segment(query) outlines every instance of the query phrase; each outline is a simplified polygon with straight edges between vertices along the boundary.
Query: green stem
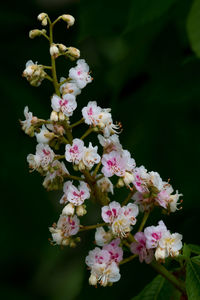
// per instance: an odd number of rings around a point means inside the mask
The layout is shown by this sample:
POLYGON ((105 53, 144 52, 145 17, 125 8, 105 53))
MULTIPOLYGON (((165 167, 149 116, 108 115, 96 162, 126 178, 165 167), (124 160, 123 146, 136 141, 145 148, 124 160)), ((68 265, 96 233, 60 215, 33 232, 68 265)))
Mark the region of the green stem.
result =
POLYGON ((65 178, 79 181, 85 181, 85 179, 81 177, 76 176, 67 174, 64 175, 65 178))
POLYGON ((179 280, 162 265, 155 261, 153 261, 150 265, 160 274, 175 286, 180 292, 185 294, 186 292, 185 286, 184 282, 179 280))
POLYGON ((88 226, 83 226, 79 231, 79 232, 82 231, 90 230, 95 229, 99 227, 102 227, 108 224, 106 223, 99 223, 101 224, 97 224, 88 226))
POLYGON ((142 221, 138 230, 138 232, 142 232, 143 229, 148 218, 149 217, 150 211, 146 212, 145 211, 142 221))
POLYGON ((92 127, 90 128, 84 133, 80 139, 82 140, 86 137, 92 132, 93 132, 94 129, 92 127))
POLYGON ((131 191, 125 200, 123 201, 122 206, 125 206, 129 201, 133 195, 135 191, 131 191))
POLYGON ((73 128, 83 123, 84 123, 84 119, 82 117, 82 119, 76 122, 69 126, 69 128, 73 128))
POLYGON ((131 261, 132 260, 138 256, 139 255, 135 254, 130 256, 129 257, 122 260, 119 264, 121 265, 131 261))
MULTIPOLYGON (((56 71, 56 66, 55 59, 51 54, 51 58, 52 72, 53 84, 55 89, 55 93, 60 97, 59 85, 58 83, 56 71)), ((53 43, 53 22, 52 24, 49 18, 49 31, 50 37, 49 35, 50 48, 53 43)))
POLYGON ((97 172, 98 174, 99 169, 101 165, 101 161, 100 161, 95 168, 94 173, 93 171, 93 176, 95 179, 97 172))

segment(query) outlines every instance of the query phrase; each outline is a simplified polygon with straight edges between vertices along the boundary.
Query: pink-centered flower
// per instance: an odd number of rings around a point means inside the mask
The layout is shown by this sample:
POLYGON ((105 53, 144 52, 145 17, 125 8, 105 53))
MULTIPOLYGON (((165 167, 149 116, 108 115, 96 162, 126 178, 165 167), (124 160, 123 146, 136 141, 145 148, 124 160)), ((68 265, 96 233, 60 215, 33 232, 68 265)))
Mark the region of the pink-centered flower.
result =
POLYGON ((79 163, 82 159, 84 152, 85 148, 84 146, 84 142, 81 140, 76 138, 75 140, 74 138, 72 145, 68 144, 66 145, 65 150, 65 157, 68 162, 71 162, 75 164, 79 164, 79 163))
POLYGON ((73 94, 65 94, 61 99, 58 95, 53 95, 52 99, 51 100, 51 106, 54 111, 58 112, 62 112, 66 117, 72 116, 73 112, 76 108, 77 107, 77 103, 73 94))
POLYGON ((147 249, 156 248, 158 245, 161 238, 162 238, 163 234, 167 232, 167 229, 163 221, 159 221, 158 226, 150 226, 145 228, 144 233, 144 234, 146 238, 146 245, 147 249))
POLYGON ((97 124, 98 116, 102 110, 102 108, 98 106, 96 101, 90 101, 87 106, 82 109, 82 114, 86 124, 96 126, 97 124))
POLYGON ((46 172, 49 166, 51 162, 52 164, 55 155, 52 149, 46 144, 39 143, 36 147, 36 155, 30 154, 27 156, 27 160, 29 164, 29 167, 35 170, 36 168, 37 170, 40 166, 46 172))
POLYGON ((144 261, 148 264, 149 263, 153 260, 154 255, 154 251, 151 249, 147 249, 146 246, 146 238, 143 232, 137 232, 134 237, 136 241, 132 243, 130 248, 133 254, 137 254, 139 255, 139 259, 141 263, 144 261))
POLYGON ((73 185, 71 181, 67 181, 64 185, 63 188, 64 194, 60 201, 60 203, 64 203, 69 202, 76 206, 79 206, 83 204, 86 199, 89 199, 90 195, 90 192, 88 187, 86 183, 82 181, 78 187, 78 188, 73 185))
POLYGON ((81 89, 85 87, 88 83, 92 82, 92 78, 89 74, 89 67, 87 63, 86 63, 84 59, 80 59, 78 60, 77 61, 77 66, 69 70, 69 77, 76 83, 77 87, 81 89))
POLYGON ((135 162, 134 159, 131 158, 130 154, 127 150, 123 150, 122 152, 113 151, 107 154, 104 154, 102 158, 102 166, 103 164, 102 172, 106 177, 110 177, 114 175, 121 177, 125 176, 126 171, 128 171, 132 172, 135 166, 135 162))

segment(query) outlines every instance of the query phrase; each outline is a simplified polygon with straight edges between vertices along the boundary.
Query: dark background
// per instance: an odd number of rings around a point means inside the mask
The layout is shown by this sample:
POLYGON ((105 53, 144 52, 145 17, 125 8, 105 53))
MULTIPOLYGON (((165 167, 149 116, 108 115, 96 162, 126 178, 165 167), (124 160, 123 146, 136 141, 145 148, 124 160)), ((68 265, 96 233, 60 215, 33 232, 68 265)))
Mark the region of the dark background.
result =
MULTIPOLYGON (((200 62, 192 51, 187 34, 186 25, 192 2, 188 0, 164 0, 160 1, 132 0, 119 1, 109 0, 94 1, 39 0, 35 1, 8 1, 1 4, 0 20, 1 30, 1 137, 2 150, 1 175, 2 188, 1 223, 1 299, 49 299, 53 300, 96 299, 128 299, 137 294, 156 274, 149 267, 136 261, 121 267, 122 279, 111 288, 92 288, 87 283, 89 274, 84 263, 85 256, 93 246, 93 238, 90 233, 83 235, 83 242, 75 249, 52 247, 48 241, 49 236, 48 227, 58 219, 61 209, 57 202, 62 193, 51 192, 47 193, 42 186, 42 178, 36 173, 29 174, 25 156, 35 151, 35 140, 24 135, 20 128, 18 120, 23 118, 23 109, 26 104, 37 117, 48 118, 51 111, 50 104, 50 97, 53 91, 49 82, 43 82, 40 88, 31 87, 21 75, 27 60, 31 59, 45 65, 50 63, 47 41, 39 37, 31 41, 27 36, 30 29, 41 27, 36 18, 40 12, 47 12, 53 20, 62 13, 73 14, 77 23, 67 31, 65 23, 61 22, 56 26, 55 41, 79 48, 82 56, 90 66, 95 81, 84 89, 78 99, 79 107, 85 106, 88 101, 95 100, 103 107, 111 107, 114 119, 122 122, 124 130, 120 138, 125 148, 130 150, 138 165, 144 164, 148 170, 158 171, 166 181, 169 177, 174 188, 184 194, 183 210, 179 211, 164 219, 170 230, 182 233, 186 243, 200 243, 199 232, 200 221, 199 178, 199 155, 200 145, 199 140, 200 62)), ((58 63, 58 69, 61 75, 67 75, 70 66, 61 58, 58 63)), ((91 207, 90 217, 84 221, 89 224, 94 224, 97 211, 91 207)), ((148 224, 153 224, 161 218, 156 212, 148 224)), ((127 195, 125 190, 113 199, 119 200, 127 195)))

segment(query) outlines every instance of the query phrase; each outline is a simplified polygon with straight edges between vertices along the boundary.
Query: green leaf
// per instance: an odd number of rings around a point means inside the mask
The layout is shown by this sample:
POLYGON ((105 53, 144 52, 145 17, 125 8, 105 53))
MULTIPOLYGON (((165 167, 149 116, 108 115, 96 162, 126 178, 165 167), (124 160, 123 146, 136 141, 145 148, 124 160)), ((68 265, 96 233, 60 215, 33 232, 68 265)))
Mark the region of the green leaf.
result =
POLYGON ((188 16, 187 25, 187 30, 190 43, 193 50, 199 58, 200 56, 200 0, 195 0, 191 8, 190 12, 188 16))
POLYGON ((191 253, 189 245, 185 244, 184 243, 183 250, 183 256, 189 258, 191 253))
POLYGON ((190 251, 196 254, 200 254, 200 246, 192 244, 188 244, 190 245, 186 245, 190 248, 190 251))
POLYGON ((177 1, 175 0, 167 0, 163 1, 157 0, 135 0, 137 1, 132 1, 132 5, 130 11, 128 24, 127 29, 127 31, 129 31, 140 26, 142 26, 160 17, 169 10, 169 8, 177 1))
POLYGON ((174 287, 164 278, 160 275, 158 275, 158 276, 142 290, 142 292, 133 298, 131 299, 134 300, 162 300, 179 299, 180 297, 180 293, 178 293, 174 294, 174 287), (172 297, 173 294, 173 299, 172 297))
POLYGON ((186 272, 186 289, 188 297, 189 300, 196 300, 200 299, 200 256, 197 256, 190 259, 187 261, 186 272))

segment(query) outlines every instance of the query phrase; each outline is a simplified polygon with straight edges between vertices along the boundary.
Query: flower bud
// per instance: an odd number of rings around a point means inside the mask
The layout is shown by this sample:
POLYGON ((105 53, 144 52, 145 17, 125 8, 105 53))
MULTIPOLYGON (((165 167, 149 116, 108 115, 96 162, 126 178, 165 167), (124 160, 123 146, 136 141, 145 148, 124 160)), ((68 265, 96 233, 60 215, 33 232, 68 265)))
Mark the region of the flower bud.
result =
POLYGON ((58 47, 61 52, 65 52, 67 49, 67 47, 63 44, 57 44, 58 47))
POLYGON ((89 278, 89 284, 92 285, 96 285, 97 283, 97 279, 95 275, 93 274, 91 274, 89 278))
POLYGON ((59 50, 57 46, 55 45, 57 44, 51 44, 50 49, 50 55, 56 58, 58 56, 59 52, 59 50))
POLYGON ((81 160, 78 166, 78 167, 80 171, 85 170, 85 166, 83 162, 81 160))
POLYGON ((73 16, 67 14, 63 14, 65 15, 62 15, 62 20, 66 22, 67 22, 68 26, 66 27, 69 28, 69 27, 74 25, 75 19, 73 16))
POLYGON ((117 187, 119 188, 124 186, 124 182, 122 178, 120 178, 117 183, 117 187))
POLYGON ((63 209, 62 212, 63 215, 73 215, 74 213, 74 209, 75 211, 74 206, 72 203, 67 204, 63 209))
POLYGON ((134 177, 133 173, 127 172, 125 172, 125 176, 123 178, 125 185, 129 185, 132 181, 133 183, 134 177))
POLYGON ((86 210, 84 205, 81 205, 76 207, 76 212, 77 216, 82 216, 86 214, 87 212, 87 210, 86 210))
POLYGON ((53 121, 57 122, 58 120, 58 113, 56 111, 52 111, 50 116, 50 120, 53 121))
POLYGON ((78 59, 80 56, 80 50, 76 48, 72 47, 71 47, 67 48, 67 50, 66 55, 72 60, 78 59))
POLYGON ((45 13, 40 13, 37 18, 38 18, 39 21, 43 21, 46 17, 47 18, 48 15, 45 13))
POLYGON ((64 116, 63 112, 59 112, 59 119, 60 121, 64 121, 65 119, 65 114, 64 116))
POLYGON ((155 256, 156 260, 164 260, 166 257, 165 249, 164 249, 160 247, 158 247, 155 252, 155 256))
POLYGON ((39 29, 35 29, 30 31, 29 32, 29 38, 33 39, 37 36, 40 36, 41 35, 41 31, 39 29))
POLYGON ((48 15, 46 13, 42 13, 38 15, 38 20, 41 21, 42 25, 45 26, 47 25, 47 19, 48 15))
POLYGON ((69 238, 64 238, 66 239, 63 239, 61 244, 64 246, 68 246, 70 242, 69 238))

